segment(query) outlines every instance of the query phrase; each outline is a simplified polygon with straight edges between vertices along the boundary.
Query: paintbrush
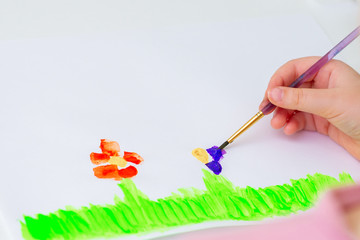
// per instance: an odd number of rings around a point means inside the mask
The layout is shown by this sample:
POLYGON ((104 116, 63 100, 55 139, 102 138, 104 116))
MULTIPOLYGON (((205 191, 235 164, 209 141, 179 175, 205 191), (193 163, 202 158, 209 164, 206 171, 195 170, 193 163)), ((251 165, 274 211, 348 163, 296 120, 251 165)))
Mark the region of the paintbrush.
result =
MULTIPOLYGON (((298 88, 301 84, 310 79, 328 62, 333 58, 343 49, 348 45, 356 38, 360 35, 360 26, 359 26, 334 47, 314 64, 293 82, 289 87, 298 88)), ((248 129, 265 115, 269 114, 272 110, 276 108, 276 106, 270 102, 257 113, 238 130, 218 148, 219 150, 223 149, 231 143, 240 135, 248 129)))

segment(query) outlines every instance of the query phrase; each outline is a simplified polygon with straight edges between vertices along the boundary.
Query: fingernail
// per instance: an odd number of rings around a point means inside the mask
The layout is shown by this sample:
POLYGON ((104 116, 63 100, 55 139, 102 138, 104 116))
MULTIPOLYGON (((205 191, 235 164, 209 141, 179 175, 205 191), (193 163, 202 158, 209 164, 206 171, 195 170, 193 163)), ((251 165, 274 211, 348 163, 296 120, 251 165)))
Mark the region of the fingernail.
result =
POLYGON ((280 102, 282 100, 283 96, 283 90, 282 90, 279 88, 275 88, 271 90, 269 94, 269 98, 276 102, 280 102))

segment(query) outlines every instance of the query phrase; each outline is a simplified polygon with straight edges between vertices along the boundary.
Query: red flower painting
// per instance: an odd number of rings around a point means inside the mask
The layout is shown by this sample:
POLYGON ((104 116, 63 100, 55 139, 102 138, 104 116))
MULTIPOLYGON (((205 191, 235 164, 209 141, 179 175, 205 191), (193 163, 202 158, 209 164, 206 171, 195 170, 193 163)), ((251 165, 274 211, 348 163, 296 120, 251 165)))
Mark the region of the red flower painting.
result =
POLYGON ((135 176, 138 172, 135 166, 130 165, 126 166, 130 163, 139 164, 143 162, 143 158, 139 154, 132 152, 128 152, 124 151, 124 153, 121 157, 120 150, 120 145, 116 141, 112 141, 107 139, 101 139, 100 148, 103 153, 98 153, 92 152, 90 155, 90 159, 92 163, 99 166, 93 169, 95 176, 99 178, 105 178, 109 179, 120 180, 124 178, 130 178, 135 176))

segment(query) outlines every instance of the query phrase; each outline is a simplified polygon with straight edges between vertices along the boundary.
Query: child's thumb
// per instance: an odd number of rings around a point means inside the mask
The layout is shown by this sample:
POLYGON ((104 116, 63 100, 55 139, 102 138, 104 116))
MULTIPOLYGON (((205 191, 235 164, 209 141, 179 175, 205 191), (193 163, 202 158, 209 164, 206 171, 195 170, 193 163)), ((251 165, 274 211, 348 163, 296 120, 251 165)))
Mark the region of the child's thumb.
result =
POLYGON ((330 118, 329 114, 330 114, 335 107, 335 103, 336 99, 333 93, 330 89, 321 89, 299 88, 277 87, 272 89, 268 93, 268 97, 271 102, 275 105, 282 108, 286 109, 297 110, 314 114, 318 115, 325 118, 330 118))

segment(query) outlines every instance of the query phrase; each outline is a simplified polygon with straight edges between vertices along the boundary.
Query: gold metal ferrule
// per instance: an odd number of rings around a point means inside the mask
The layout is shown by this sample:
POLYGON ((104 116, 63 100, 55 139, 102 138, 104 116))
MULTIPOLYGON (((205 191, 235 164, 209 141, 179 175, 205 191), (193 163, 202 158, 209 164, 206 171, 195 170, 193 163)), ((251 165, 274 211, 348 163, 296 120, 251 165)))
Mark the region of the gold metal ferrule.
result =
POLYGON ((232 143, 235 139, 249 128, 255 123, 263 117, 264 115, 262 111, 260 111, 255 115, 247 122, 238 130, 227 140, 230 143, 232 143))

